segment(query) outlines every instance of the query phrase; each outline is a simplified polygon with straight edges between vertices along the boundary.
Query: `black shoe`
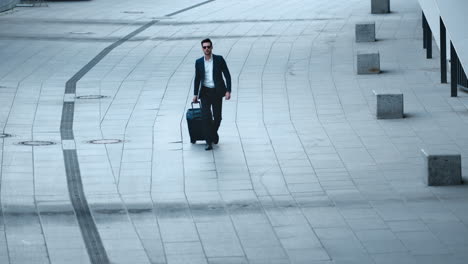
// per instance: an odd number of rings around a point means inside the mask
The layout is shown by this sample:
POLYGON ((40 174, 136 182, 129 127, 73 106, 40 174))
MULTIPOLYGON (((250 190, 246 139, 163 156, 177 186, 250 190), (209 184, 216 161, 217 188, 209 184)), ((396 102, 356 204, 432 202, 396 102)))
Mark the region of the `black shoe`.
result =
POLYGON ((219 136, 216 132, 213 142, 214 144, 218 144, 219 140, 219 136))
POLYGON ((212 144, 207 144, 206 148, 204 149, 207 151, 212 150, 213 149, 212 144))

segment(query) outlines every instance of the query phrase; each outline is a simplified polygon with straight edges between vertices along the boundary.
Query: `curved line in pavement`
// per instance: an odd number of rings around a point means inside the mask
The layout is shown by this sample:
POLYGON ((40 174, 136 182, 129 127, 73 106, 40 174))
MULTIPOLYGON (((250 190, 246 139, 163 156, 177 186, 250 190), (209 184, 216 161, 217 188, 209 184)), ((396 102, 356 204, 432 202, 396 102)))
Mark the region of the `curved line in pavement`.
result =
MULTIPOLYGON (((92 264, 106 264, 110 262, 93 218, 85 196, 79 166, 78 157, 74 142, 73 126, 74 112, 74 98, 76 91, 76 83, 114 49, 151 26, 155 24, 159 20, 154 20, 140 27, 134 31, 110 45, 104 49, 76 73, 66 82, 60 129, 63 146, 63 152, 67 178, 67 183, 70 199, 74 209, 84 242, 86 246, 89 257, 92 264)), ((210 0, 185 8, 165 16, 172 16, 189 10, 214 1, 215 0, 210 0)))

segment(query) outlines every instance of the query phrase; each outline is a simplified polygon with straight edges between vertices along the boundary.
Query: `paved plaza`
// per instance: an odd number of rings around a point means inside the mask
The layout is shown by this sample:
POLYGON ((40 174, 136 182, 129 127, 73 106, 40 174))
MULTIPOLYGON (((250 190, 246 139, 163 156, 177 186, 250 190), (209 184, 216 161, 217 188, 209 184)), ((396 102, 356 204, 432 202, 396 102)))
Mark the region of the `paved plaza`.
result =
POLYGON ((440 84, 439 49, 434 45, 433 59, 426 59, 422 41, 421 11, 416 0, 391 0, 391 14, 370 15, 370 0, 135 0, 92 0, 88 1, 52 1, 42 6, 17 8, 0 14, 0 264, 82 263, 175 264, 369 264, 468 264, 468 185, 428 187, 422 178, 428 171, 421 149, 461 154, 463 180, 468 181, 468 93, 460 92, 458 97, 450 97, 450 84, 440 84), (205 151, 203 141, 191 145, 185 115, 193 96, 194 63, 202 54, 200 41, 207 37, 213 40, 215 54, 223 55, 229 67, 233 82, 232 100, 224 102, 219 144, 211 151, 205 151), (404 119, 377 119, 375 91, 380 92, 399 90, 404 94, 404 119), (356 54, 362 51, 380 52, 381 74, 356 75, 356 54), (375 20, 376 42, 355 43, 355 23, 375 20))

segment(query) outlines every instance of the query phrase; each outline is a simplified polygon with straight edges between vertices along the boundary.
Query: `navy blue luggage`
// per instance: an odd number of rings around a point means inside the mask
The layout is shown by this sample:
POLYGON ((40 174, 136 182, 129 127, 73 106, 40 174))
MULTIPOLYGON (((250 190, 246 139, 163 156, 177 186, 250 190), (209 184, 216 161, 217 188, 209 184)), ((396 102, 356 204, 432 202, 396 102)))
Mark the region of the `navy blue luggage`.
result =
POLYGON ((200 107, 196 108, 193 107, 193 101, 191 104, 192 107, 187 110, 186 116, 187 122, 190 138, 191 144, 195 144, 197 140, 205 140, 203 133, 202 120, 202 112, 200 107))

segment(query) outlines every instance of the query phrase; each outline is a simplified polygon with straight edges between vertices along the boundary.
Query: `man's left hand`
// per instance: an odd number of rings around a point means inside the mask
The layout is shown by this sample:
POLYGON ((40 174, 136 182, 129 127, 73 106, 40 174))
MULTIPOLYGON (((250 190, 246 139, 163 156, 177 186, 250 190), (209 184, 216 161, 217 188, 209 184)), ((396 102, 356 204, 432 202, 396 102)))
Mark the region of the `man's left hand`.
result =
POLYGON ((225 100, 230 100, 231 96, 230 92, 226 92, 225 95, 225 100))

